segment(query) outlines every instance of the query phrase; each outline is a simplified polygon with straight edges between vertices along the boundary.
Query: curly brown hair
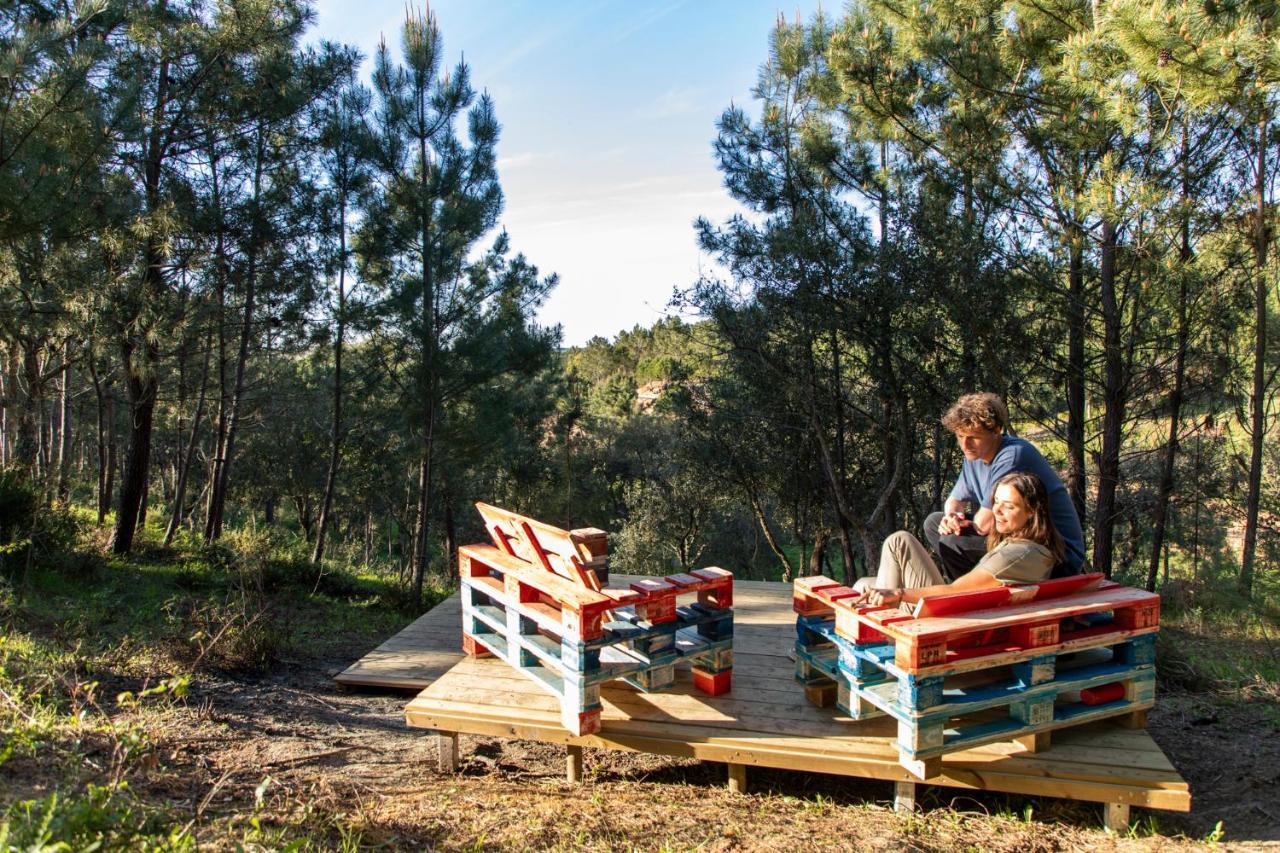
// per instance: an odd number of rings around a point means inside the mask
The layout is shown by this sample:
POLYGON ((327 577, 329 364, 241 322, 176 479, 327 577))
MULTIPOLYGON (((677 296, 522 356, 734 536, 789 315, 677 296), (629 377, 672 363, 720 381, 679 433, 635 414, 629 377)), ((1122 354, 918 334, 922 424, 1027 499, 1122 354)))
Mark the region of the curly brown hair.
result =
POLYGON ((959 398, 942 417, 942 425, 953 433, 965 431, 1009 432, 1008 410, 1002 398, 994 393, 985 392, 967 394, 959 398))
POLYGON ((994 491, 1002 485, 1009 485, 1018 493, 1030 514, 1030 518, 1021 530, 1001 535, 993 525, 987 541, 988 551, 992 550, 1002 541, 1009 538, 1026 539, 1047 547, 1059 563, 1064 560, 1066 551, 1065 543, 1055 526, 1051 514, 1047 490, 1041 480, 1033 473, 1017 471, 1005 475, 996 483, 994 491))

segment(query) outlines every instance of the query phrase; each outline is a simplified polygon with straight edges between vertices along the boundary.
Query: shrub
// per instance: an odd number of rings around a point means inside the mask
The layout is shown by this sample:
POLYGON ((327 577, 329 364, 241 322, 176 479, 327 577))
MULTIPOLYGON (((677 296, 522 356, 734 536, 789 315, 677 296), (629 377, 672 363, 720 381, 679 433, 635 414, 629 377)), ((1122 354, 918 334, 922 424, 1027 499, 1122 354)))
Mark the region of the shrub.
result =
POLYGON ((0 470, 0 546, 12 545, 27 538, 30 534, 39 504, 39 500, 35 489, 28 479, 16 469, 0 470))
POLYGON ((77 530, 77 522, 73 515, 64 507, 51 507, 45 504, 36 488, 25 475, 14 469, 0 471, 0 571, 8 570, 11 574, 17 566, 27 566, 32 558, 38 558, 47 563, 55 562, 83 574, 95 565, 93 561, 75 558, 74 552, 77 530))

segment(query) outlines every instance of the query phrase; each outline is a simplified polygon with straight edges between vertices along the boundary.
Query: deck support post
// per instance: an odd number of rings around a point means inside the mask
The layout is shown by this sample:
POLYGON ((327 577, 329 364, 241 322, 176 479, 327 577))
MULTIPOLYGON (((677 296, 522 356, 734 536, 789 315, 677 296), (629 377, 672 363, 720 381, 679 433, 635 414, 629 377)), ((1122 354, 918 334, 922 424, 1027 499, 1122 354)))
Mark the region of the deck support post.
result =
POLYGON ((583 746, 570 744, 567 748, 566 775, 568 782, 572 784, 578 784, 582 782, 583 774, 583 746))
POLYGON ((730 793, 741 794, 747 793, 747 770, 746 765, 733 763, 728 763, 728 785, 730 793))
POLYGON ((916 810, 916 783, 907 781, 894 781, 894 811, 900 813, 912 812, 916 810))
POLYGON ((437 731, 435 736, 435 740, 438 754, 438 770, 442 773, 455 773, 458 768, 458 733, 437 731))
POLYGON ((1016 742, 1026 751, 1030 753, 1037 753, 1047 751, 1051 745, 1051 731, 1046 731, 1026 735, 1016 738, 1016 742))
POLYGON ((1125 803, 1104 803, 1104 824, 1105 828, 1118 834, 1128 832, 1130 820, 1130 805, 1125 803))
POLYGON ((1147 709, 1140 709, 1117 718, 1117 720, 1123 728, 1130 729, 1145 729, 1147 726, 1147 709))

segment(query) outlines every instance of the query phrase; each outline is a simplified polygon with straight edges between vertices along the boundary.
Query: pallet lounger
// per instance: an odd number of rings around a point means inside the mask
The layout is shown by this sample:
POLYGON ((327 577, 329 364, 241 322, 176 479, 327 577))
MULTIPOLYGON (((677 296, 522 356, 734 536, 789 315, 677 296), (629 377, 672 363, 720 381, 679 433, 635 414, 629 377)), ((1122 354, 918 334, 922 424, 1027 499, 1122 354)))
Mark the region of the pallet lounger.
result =
MULTIPOLYGON (((790 584, 738 581, 735 585, 735 692, 714 697, 697 693, 683 674, 672 692, 646 695, 617 682, 602 689, 602 726, 597 733, 575 737, 561 726, 558 700, 497 660, 462 658, 450 671, 432 681, 405 709, 409 726, 433 730, 439 735, 443 765, 455 765, 458 734, 520 738, 567 745, 570 779, 581 776, 581 746, 698 758, 727 763, 731 788, 742 789, 749 765, 893 781, 897 806, 912 806, 918 779, 900 765, 894 721, 884 718, 855 723, 835 709, 811 705, 795 684, 791 653, 796 637, 790 584)), ((1185 811, 1190 809, 1190 789, 1145 730, 1128 730, 1103 720, 1057 734, 1051 752, 1034 753, 1019 743, 993 743, 945 755, 929 784, 1039 796, 1061 797, 1105 804, 1108 826, 1126 826, 1130 806, 1185 811)))

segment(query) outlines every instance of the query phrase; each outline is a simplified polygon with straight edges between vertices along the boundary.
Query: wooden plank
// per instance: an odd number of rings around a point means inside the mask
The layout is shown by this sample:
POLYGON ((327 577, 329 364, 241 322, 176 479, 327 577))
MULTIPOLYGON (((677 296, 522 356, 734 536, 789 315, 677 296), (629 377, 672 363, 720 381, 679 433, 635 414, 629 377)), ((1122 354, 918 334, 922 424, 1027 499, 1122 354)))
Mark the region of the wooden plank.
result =
MULTIPOLYGON (((652 696, 639 696, 630 688, 609 686, 601 692, 605 707, 604 719, 662 722, 689 718, 707 726, 785 735, 804 735, 836 740, 857 739, 894 739, 895 728, 888 720, 853 725, 840 715, 809 705, 792 683, 766 697, 763 687, 721 697, 708 697, 695 693, 683 681, 675 692, 664 696, 660 703, 652 696)), ((452 672, 447 683, 427 693, 440 699, 466 702, 476 696, 484 696, 486 704, 507 704, 527 710, 544 709, 550 717, 555 707, 548 694, 496 661, 469 661, 452 672)), ((1122 762, 1133 767, 1168 773, 1173 768, 1148 738, 1140 750, 1131 749, 1132 741, 1118 734, 1114 739, 1103 731, 1094 747, 1073 752, 1070 759, 1085 763, 1096 761, 1105 765, 1122 762)), ((1011 743, 992 745, 1005 753, 1021 751, 1011 743)), ((1073 748, 1065 746, 1054 750, 1049 760, 1073 748)))
POLYGON ((612 607, 615 602, 602 594, 579 584, 558 573, 547 571, 529 563, 504 553, 493 545, 467 545, 459 549, 471 559, 492 567, 505 574, 513 574, 525 583, 576 609, 595 607, 612 607))
MULTIPOLYGON (((722 725, 699 717, 696 726, 652 717, 619 717, 606 699, 602 720, 604 731, 612 736, 620 732, 670 740, 710 742, 737 746, 745 750, 789 754, 802 768, 817 751, 834 760, 861 760, 871 755, 876 761, 898 762, 894 728, 890 726, 828 724, 828 738, 815 733, 762 732, 722 725), (862 735, 839 735, 850 730, 872 729, 862 735)), ((1081 742, 1059 741, 1064 747, 1035 757, 1022 752, 981 747, 952 754, 973 770, 983 770, 1013 761, 1025 775, 1047 778, 1064 775, 1063 766, 1070 766, 1067 775, 1079 780, 1113 784, 1121 774, 1128 782, 1150 788, 1187 789, 1170 766, 1126 766, 1124 758, 1142 754, 1139 750, 1112 751, 1107 759, 1105 751, 1094 751, 1082 761, 1077 760, 1090 748, 1081 742)), ((481 706, 456 698, 409 706, 415 714, 419 707, 448 710, 456 716, 482 718, 491 714, 492 706, 481 706)), ((507 712, 505 718, 517 717, 528 725, 555 727, 558 719, 554 704, 524 704, 517 713, 507 712)))
POLYGON ((939 617, 995 607, 1010 602, 1012 594, 1011 587, 1001 586, 987 589, 936 595, 921 599, 915 606, 913 614, 917 619, 939 617))
POLYGON ((1121 607, 1159 601, 1159 595, 1141 590, 1123 587, 1079 593, 1043 602, 1033 602, 996 609, 979 611, 953 616, 894 622, 879 629, 894 636, 924 640, 947 637, 953 635, 1014 626, 1025 623, 1031 618, 1038 622, 1056 620, 1121 607))
MULTIPOLYGON (((454 727, 471 733, 644 752, 724 762, 897 781, 914 780, 899 764, 895 749, 882 755, 844 755, 833 752, 826 741, 809 738, 793 738, 791 746, 806 745, 807 750, 784 749, 751 737, 740 739, 697 736, 697 726, 686 727, 682 737, 646 732, 631 725, 616 727, 607 722, 601 733, 575 738, 556 724, 539 725, 526 717, 513 719, 509 713, 490 716, 471 706, 455 712, 445 707, 428 708, 411 703, 406 712, 411 726, 454 727)), ((1097 802, 1110 802, 1187 811, 1191 802, 1185 783, 1145 787, 1118 779, 1107 782, 1071 779, 1068 765, 1058 765, 1055 776, 1022 773, 1015 760, 973 765, 966 763, 967 753, 958 753, 943 760, 940 776, 930 780, 931 784, 1019 793, 1026 795, 1064 797, 1097 802)))
POLYGON ((336 682, 349 687, 380 687, 398 690, 410 689, 421 690, 445 673, 463 657, 460 645, 461 631, 461 606, 459 597, 455 593, 335 677, 336 682))

